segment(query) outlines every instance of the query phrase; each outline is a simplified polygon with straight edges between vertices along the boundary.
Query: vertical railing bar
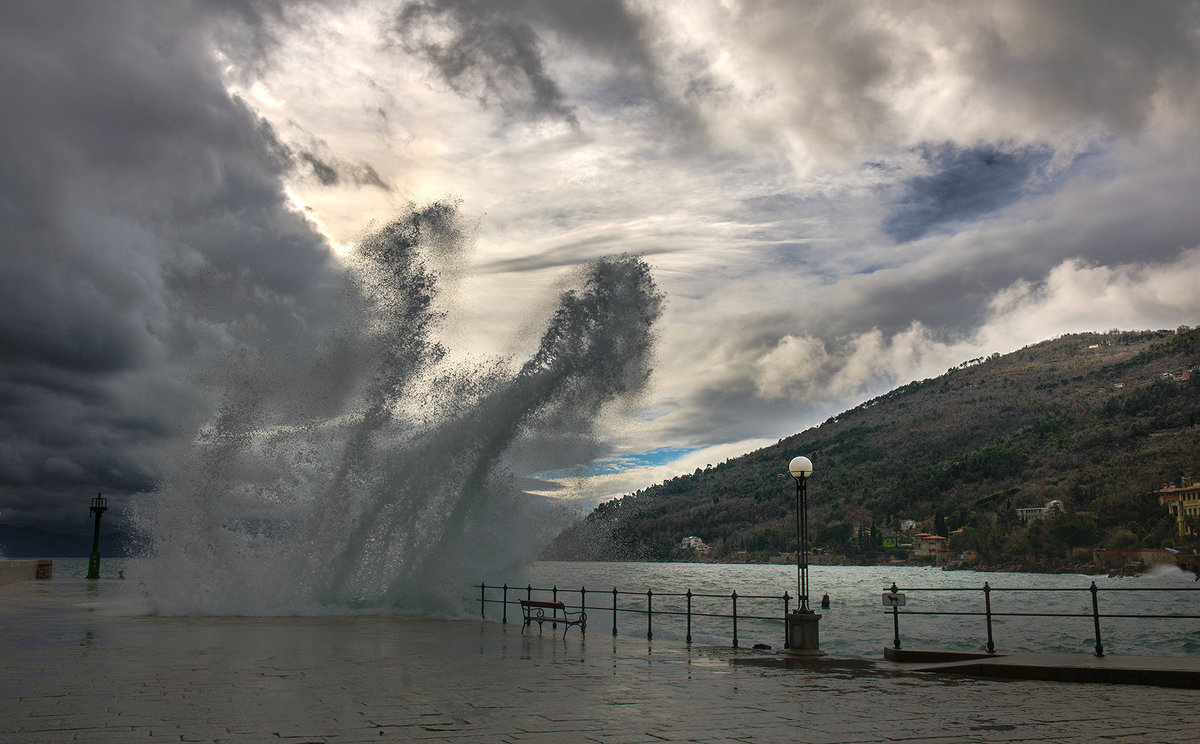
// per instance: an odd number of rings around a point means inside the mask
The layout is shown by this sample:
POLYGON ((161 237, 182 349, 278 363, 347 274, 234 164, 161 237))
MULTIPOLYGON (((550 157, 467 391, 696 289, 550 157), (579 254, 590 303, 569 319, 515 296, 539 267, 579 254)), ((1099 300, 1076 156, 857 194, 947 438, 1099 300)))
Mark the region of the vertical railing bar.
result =
POLYGON ((989 654, 996 652, 993 640, 992 620, 990 600, 991 587, 986 580, 983 587, 985 602, 985 611, 986 619, 987 639, 986 649, 989 654))
POLYGON ((784 605, 784 632, 785 630, 784 648, 787 649, 791 647, 790 629, 790 625, 787 621, 787 618, 789 610, 789 604, 790 598, 786 590, 782 598, 784 605))
POLYGON ((507 606, 508 602, 507 599, 508 585, 505 583, 503 587, 502 620, 502 624, 507 624, 507 606))
POLYGON ((615 585, 612 591, 612 633, 613 637, 617 637, 617 611, 618 591, 615 585))
POLYGON ((733 647, 739 647, 738 633, 737 600, 737 592, 733 591, 731 595, 732 602, 733 624, 733 647))
MULTIPOLYGON (((901 649, 901 645, 898 622, 898 603, 895 603, 892 608, 894 631, 893 648, 898 650, 901 649)), ((894 595, 898 593, 898 587, 894 582, 891 587, 890 592, 894 595)))
POLYGON ((1104 657, 1103 647, 1101 640, 1100 618, 1098 610, 1098 588, 1093 580, 1090 587, 1092 602, 1093 617, 1095 638, 1095 657, 1104 657))
POLYGON ((689 586, 686 594, 687 604, 687 622, 686 643, 691 645, 692 641, 692 593, 689 586))
POLYGON ((653 614, 652 605, 652 601, 653 591, 648 589, 647 592, 647 640, 652 640, 653 636, 652 627, 652 618, 653 614))
POLYGON ((481 589, 481 619, 486 619, 485 604, 486 601, 485 594, 487 586, 485 583, 481 583, 480 587, 481 589))

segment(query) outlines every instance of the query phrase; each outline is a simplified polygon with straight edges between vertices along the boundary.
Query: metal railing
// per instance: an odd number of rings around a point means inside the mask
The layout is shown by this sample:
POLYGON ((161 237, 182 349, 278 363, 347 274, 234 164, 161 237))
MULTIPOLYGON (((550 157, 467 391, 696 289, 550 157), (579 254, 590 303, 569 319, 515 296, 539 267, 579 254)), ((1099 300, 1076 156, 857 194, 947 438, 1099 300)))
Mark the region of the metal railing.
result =
POLYGON ((993 587, 986 581, 982 587, 926 587, 900 588, 894 583, 884 593, 885 603, 890 605, 894 631, 893 648, 901 649, 899 615, 979 616, 985 618, 987 653, 995 653, 992 618, 1012 617, 1069 618, 1091 618, 1094 637, 1094 654, 1098 657, 1104 656, 1101 632, 1101 619, 1162 619, 1177 620, 1200 619, 1199 614, 1100 613, 1099 592, 1159 592, 1200 591, 1200 587, 1098 587, 1094 581, 1087 587, 993 587), (1090 592, 1091 611, 1079 613, 1065 612, 999 612, 992 609, 992 592, 1090 592), (983 611, 947 610, 900 610, 908 592, 983 592, 983 611), (893 599, 888 601, 889 594, 893 599))
MULTIPOLYGON (((481 615, 486 620, 488 605, 501 605, 501 623, 507 624, 509 605, 519 605, 520 599, 562 601, 568 610, 611 612, 611 634, 618 636, 618 615, 645 616, 647 641, 653 639, 655 616, 684 619, 685 625, 685 642, 693 643, 693 619, 704 621, 727 620, 731 622, 732 646, 739 647, 739 621, 764 621, 783 624, 792 598, 786 592, 780 596, 771 595, 721 594, 695 593, 688 590, 684 593, 620 591, 616 586, 609 590, 568 589, 556 587, 542 588, 528 586, 490 585, 480 583, 479 587, 481 615), (739 601, 752 603, 756 607, 764 607, 770 601, 782 601, 783 615, 769 616, 738 611, 739 601), (712 604, 721 601, 729 601, 730 613, 713 612, 712 604), (589 604, 589 598, 604 597, 589 604), (655 608, 655 599, 661 603, 655 608)), ((521 621, 518 609, 517 622, 521 621)), ((709 622, 710 629, 716 622, 709 622)))

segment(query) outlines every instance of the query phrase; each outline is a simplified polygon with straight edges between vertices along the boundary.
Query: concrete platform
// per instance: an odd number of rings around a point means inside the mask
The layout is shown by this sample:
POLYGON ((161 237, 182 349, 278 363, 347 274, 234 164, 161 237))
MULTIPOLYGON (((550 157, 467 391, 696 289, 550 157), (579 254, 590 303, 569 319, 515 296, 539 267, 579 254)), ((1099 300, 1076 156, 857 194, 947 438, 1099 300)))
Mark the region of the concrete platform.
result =
POLYGON ((785 667, 767 664, 780 655, 588 634, 527 631, 480 620, 437 620, 388 614, 277 618, 130 616, 121 612, 123 582, 59 579, 0 587, 0 740, 8 744, 53 744, 57 742, 528 742, 636 744, 669 742, 850 744, 856 742, 1200 742, 1200 691, 1109 684, 982 680, 967 677, 909 673, 905 665, 825 657, 785 667))
POLYGON ((1200 659, 1175 657, 1110 656, 1100 657, 1080 655, 1022 653, 913 667, 917 671, 944 674, 958 674, 990 678, 1011 678, 1048 681, 1146 685, 1200 689, 1200 659))
POLYGON ((33 559, 31 560, 0 560, 0 586, 23 581, 38 580, 48 580, 53 578, 53 561, 46 559, 33 559))

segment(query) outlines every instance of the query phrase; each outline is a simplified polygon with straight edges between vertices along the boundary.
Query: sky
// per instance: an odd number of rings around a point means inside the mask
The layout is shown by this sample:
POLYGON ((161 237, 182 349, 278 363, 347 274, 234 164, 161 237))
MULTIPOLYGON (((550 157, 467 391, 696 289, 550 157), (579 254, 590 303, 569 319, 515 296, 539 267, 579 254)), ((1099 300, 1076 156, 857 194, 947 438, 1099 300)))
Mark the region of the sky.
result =
POLYGON ((508 466, 559 484, 546 492, 587 506, 773 443, 906 382, 935 376, 966 360, 1074 332, 1176 327, 1200 323, 1200 5, 1193 2, 864 2, 363 0, 359 2, 114 2, 3 3, 0 12, 0 407, 0 522, 80 530, 95 492, 122 501, 155 488, 165 463, 193 441, 220 401, 222 363, 257 345, 298 346, 344 322, 337 303, 347 257, 364 235, 414 206, 451 201, 470 234, 470 251, 444 274, 450 289, 440 336, 451 359, 519 364, 534 348, 559 295, 580 265, 605 256, 641 255, 665 296, 648 387, 598 422, 597 460, 508 466))

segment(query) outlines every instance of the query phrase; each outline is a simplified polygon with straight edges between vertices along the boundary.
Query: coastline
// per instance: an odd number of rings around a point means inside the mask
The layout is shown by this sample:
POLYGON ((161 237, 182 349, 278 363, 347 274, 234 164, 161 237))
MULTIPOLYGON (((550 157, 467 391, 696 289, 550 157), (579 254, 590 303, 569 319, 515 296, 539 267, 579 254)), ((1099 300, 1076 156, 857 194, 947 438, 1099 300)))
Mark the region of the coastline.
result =
MULTIPOLYGON (((1173 566, 1194 574, 1200 582, 1200 555, 1180 554, 1169 560, 1155 562, 1131 561, 1113 566, 1106 566, 1095 563, 1039 562, 1021 563, 1017 562, 995 563, 952 561, 940 564, 930 560, 867 560, 830 555, 810 556, 809 566, 890 567, 935 567, 945 571, 973 571, 987 573, 1029 573, 1053 575, 1070 574, 1116 577, 1139 576, 1159 566, 1173 566)), ((795 557, 773 556, 765 560, 748 557, 725 556, 719 559, 700 558, 655 560, 651 559, 634 559, 650 563, 691 563, 715 565, 795 565, 795 557)), ((621 562, 628 559, 598 559, 584 562, 607 563, 621 562)), ((542 558, 539 560, 560 560, 552 558, 542 558)))

